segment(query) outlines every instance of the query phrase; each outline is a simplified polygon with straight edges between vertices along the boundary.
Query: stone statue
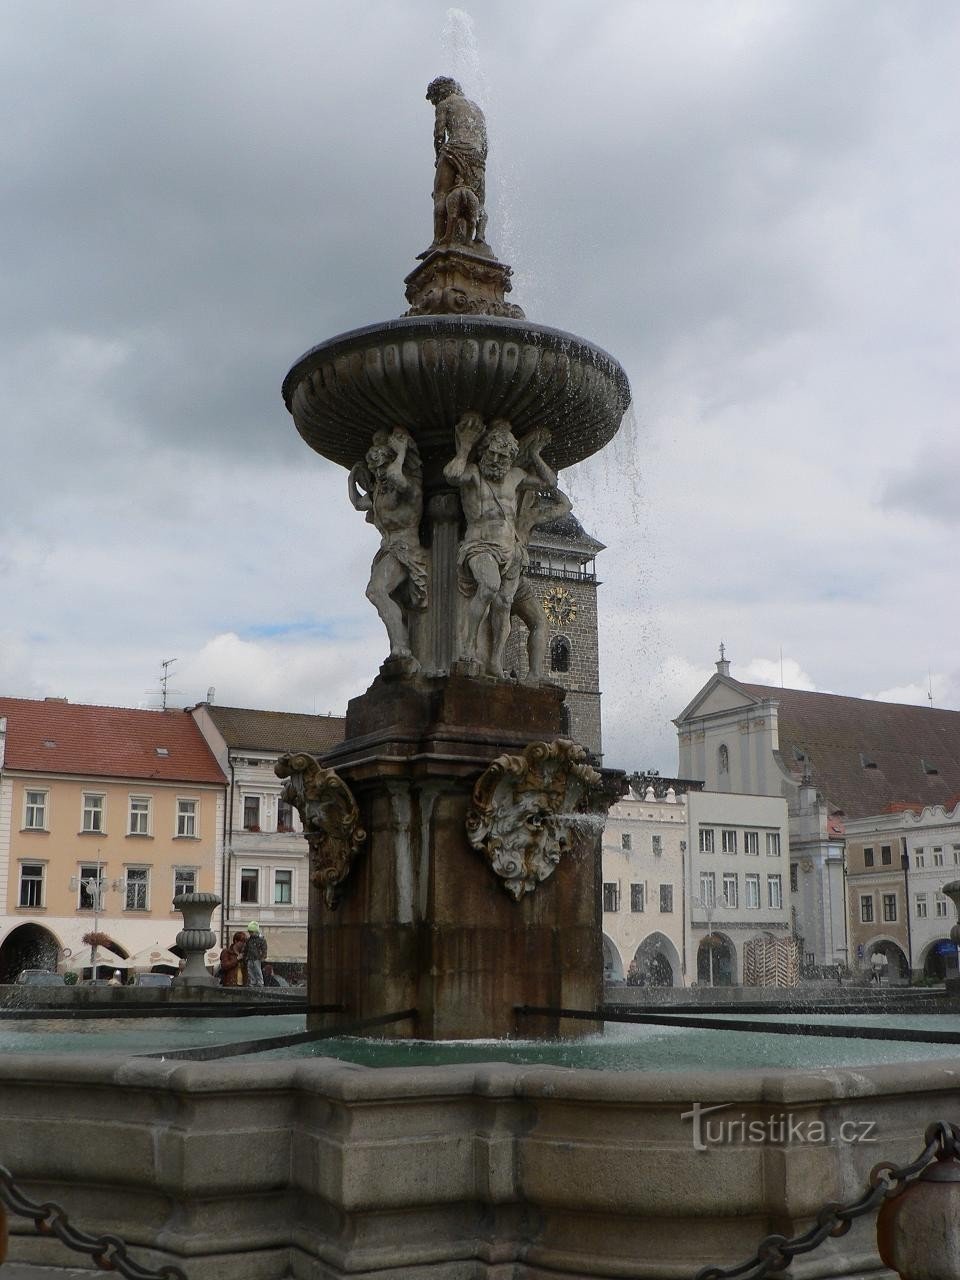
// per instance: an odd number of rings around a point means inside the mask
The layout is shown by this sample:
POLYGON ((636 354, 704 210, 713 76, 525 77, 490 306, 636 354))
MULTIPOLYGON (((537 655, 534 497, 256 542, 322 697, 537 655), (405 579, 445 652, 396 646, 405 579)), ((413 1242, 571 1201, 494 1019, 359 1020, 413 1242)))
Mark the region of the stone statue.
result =
POLYGON ((434 139, 436 166, 433 194, 434 214, 434 244, 471 243, 485 244, 486 215, 485 208, 485 167, 487 155, 487 136, 483 113, 477 105, 463 96, 463 91, 457 80, 442 75, 433 80, 427 88, 426 97, 435 107, 434 139))
POLYGON ((510 627, 510 611, 527 555, 517 529, 518 501, 527 491, 556 488, 557 476, 539 455, 550 439, 549 431, 535 430, 523 438, 524 467, 517 464, 521 446, 513 435, 509 421, 497 418, 487 429, 479 414, 467 411, 456 424, 457 453, 444 469, 446 481, 459 488, 467 528, 458 552, 458 583, 462 594, 468 598, 464 628, 462 660, 496 677, 503 677, 503 653, 510 627), (475 450, 477 461, 470 460, 475 450))
POLYGON ((466 820, 467 837, 472 846, 483 853, 495 874, 502 879, 505 890, 518 901, 552 874, 564 852, 575 847, 585 833, 598 831, 596 819, 577 822, 580 814, 605 813, 611 802, 604 795, 601 775, 586 762, 586 750, 571 741, 561 738, 551 743, 530 743, 520 755, 501 755, 486 769, 475 785, 466 820))
MULTIPOLYGON (((527 647, 529 678, 532 682, 542 682, 545 678, 546 653, 549 634, 549 623, 540 600, 527 575, 522 573, 512 600, 511 615, 520 619, 528 629, 527 647)), ((517 519, 517 538, 526 551, 534 529, 569 514, 573 506, 568 496, 558 489, 527 490, 521 498, 517 519)))
POLYGON ((316 758, 306 753, 282 754, 275 766, 275 774, 286 781, 281 793, 283 800, 295 807, 300 815, 311 858, 311 882, 322 891, 325 904, 331 911, 339 905, 343 885, 366 834, 359 824, 359 812, 351 791, 333 769, 324 768, 316 758))
POLYGON ((416 444, 404 428, 396 427, 391 432, 379 431, 375 434, 365 462, 356 464, 348 475, 348 491, 351 502, 382 535, 381 545, 372 563, 370 579, 365 594, 377 610, 386 628, 390 644, 390 657, 412 660, 406 614, 407 609, 425 609, 427 601, 427 554, 419 541, 419 527, 423 510, 422 466, 416 444))

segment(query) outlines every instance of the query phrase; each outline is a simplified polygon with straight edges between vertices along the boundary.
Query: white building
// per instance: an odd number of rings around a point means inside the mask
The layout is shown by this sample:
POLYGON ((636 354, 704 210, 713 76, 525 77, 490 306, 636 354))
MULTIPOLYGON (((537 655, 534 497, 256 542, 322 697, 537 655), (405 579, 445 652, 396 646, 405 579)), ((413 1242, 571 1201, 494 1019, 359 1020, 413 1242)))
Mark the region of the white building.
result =
POLYGON ((297 813, 280 798, 282 783, 273 770, 277 759, 285 752, 304 751, 321 757, 343 738, 344 718, 224 707, 202 702, 190 711, 227 777, 226 819, 223 837, 224 857, 217 889, 223 899, 224 938, 256 918, 267 940, 271 961, 306 963, 310 884, 308 848, 297 813))
POLYGON ((603 837, 603 918, 605 979, 650 985, 741 984, 744 972, 744 949, 748 943, 793 938, 789 891, 788 818, 786 801, 777 797, 701 791, 683 779, 643 779, 611 810, 603 837))
POLYGON ((745 945, 753 940, 775 938, 790 939, 793 935, 789 888, 788 817, 785 799, 768 796, 706 791, 690 791, 687 796, 689 843, 687 898, 690 904, 687 969, 691 980, 708 985, 740 984, 743 980, 745 945))
POLYGON ((684 868, 688 837, 686 797, 671 786, 659 786, 644 786, 642 781, 611 809, 603 834, 603 937, 605 981, 641 981, 648 985, 686 986, 684 868))

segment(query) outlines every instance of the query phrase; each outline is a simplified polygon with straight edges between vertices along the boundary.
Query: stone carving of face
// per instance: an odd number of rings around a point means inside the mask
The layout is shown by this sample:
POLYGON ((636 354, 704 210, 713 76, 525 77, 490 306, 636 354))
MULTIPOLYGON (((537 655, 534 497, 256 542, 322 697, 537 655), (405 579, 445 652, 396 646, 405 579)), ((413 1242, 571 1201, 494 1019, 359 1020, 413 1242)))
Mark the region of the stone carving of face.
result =
POLYGON ((381 479, 395 456, 391 450, 383 446, 378 445, 371 448, 366 455, 367 464, 375 478, 381 479))
POLYGON ((479 460, 479 468, 482 475, 489 480, 498 481, 503 479, 512 466, 518 451, 518 446, 512 435, 504 431, 492 430, 488 436, 479 460))

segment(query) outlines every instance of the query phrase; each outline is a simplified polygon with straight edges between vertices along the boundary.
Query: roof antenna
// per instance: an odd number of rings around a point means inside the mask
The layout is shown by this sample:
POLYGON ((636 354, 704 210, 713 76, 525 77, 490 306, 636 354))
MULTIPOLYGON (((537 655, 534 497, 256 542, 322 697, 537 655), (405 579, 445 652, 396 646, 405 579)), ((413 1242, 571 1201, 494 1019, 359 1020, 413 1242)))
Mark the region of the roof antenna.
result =
POLYGON ((781 688, 785 687, 784 686, 783 657, 782 644, 779 649, 780 669, 780 678, 781 688))
POLYGON ((934 706, 934 702, 932 688, 932 674, 928 669, 928 692, 927 696, 931 710, 934 706))
POLYGON ((161 692, 161 710, 166 712, 168 697, 168 687, 170 676, 170 668, 177 660, 175 657, 161 661, 163 672, 160 682, 161 692))

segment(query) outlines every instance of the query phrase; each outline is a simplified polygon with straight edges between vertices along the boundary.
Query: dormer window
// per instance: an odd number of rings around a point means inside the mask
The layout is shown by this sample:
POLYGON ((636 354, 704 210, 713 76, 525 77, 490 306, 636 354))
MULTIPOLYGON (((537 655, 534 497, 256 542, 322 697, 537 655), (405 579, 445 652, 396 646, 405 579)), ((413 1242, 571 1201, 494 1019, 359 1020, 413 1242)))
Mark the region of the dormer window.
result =
POLYGON ((921 758, 921 765, 924 773, 929 776, 934 776, 939 775, 939 769, 933 762, 925 758, 921 758))
POLYGON ((862 751, 860 754, 860 763, 862 768, 867 769, 872 769, 876 770, 878 767, 876 760, 862 751))
POLYGON ((158 746, 155 748, 155 752, 158 757, 169 757, 169 752, 168 748, 162 746, 158 746))

